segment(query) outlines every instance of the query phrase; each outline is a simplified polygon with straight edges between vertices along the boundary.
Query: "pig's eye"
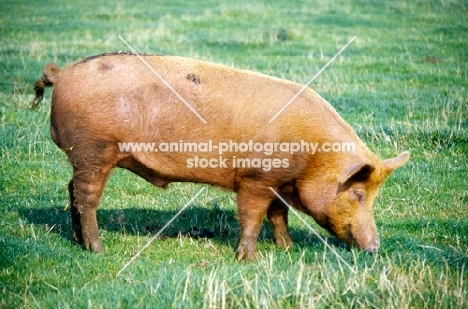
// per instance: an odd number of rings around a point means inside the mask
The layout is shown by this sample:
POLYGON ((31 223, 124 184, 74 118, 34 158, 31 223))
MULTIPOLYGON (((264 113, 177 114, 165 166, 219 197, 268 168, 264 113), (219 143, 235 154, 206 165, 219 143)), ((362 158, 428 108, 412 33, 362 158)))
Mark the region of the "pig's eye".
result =
POLYGON ((356 189, 352 190, 351 191, 351 197, 357 201, 359 202, 363 202, 365 198, 365 192, 358 190, 354 190, 356 189))

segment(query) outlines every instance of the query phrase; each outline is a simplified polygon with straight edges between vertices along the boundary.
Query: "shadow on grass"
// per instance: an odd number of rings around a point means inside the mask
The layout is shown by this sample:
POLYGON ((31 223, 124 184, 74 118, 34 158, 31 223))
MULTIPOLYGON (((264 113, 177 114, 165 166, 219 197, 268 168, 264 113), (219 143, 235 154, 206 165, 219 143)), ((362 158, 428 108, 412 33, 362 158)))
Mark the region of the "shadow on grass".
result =
MULTIPOLYGON (((240 228, 236 212, 232 210, 221 209, 215 205, 212 209, 193 205, 180 214, 159 236, 161 240, 182 236, 194 238, 209 238, 216 242, 230 245, 235 251, 240 235, 240 228)), ((125 208, 123 209, 98 209, 97 218, 100 230, 117 233, 135 235, 154 235, 160 231, 168 221, 174 217, 179 210, 162 210, 139 208, 125 208)), ((18 213, 29 223, 40 226, 48 232, 54 233, 73 242, 69 209, 65 210, 61 207, 49 207, 47 208, 21 208, 18 213)), ((297 248, 303 249, 322 245, 321 241, 309 230, 290 228, 290 233, 297 248)), ((260 232, 259 241, 267 241, 274 242, 272 227, 265 218, 260 232)), ((333 236, 327 239, 330 245, 341 248, 347 247, 333 236)))
MULTIPOLYGON (((178 216, 164 231, 161 235, 161 238, 177 236, 181 233, 197 238, 196 232, 200 230, 200 234, 204 231, 206 235, 198 235, 211 238, 218 237, 226 237, 233 233, 237 233, 239 228, 234 226, 237 222, 236 216, 233 211, 214 208, 210 210, 196 206, 192 206, 187 209, 178 216)), ((155 234, 171 219, 177 214, 178 210, 161 210, 138 208, 125 208, 123 209, 98 209, 97 214, 97 218, 100 229, 110 232, 115 232, 125 234, 138 235, 155 234)), ((57 207, 39 208, 24 208, 19 210, 20 215, 30 223, 42 226, 48 231, 53 232, 66 238, 71 238, 71 223, 70 210, 57 207)))
MULTIPOLYGON (((240 228, 235 211, 222 209, 216 206, 209 208, 193 205, 180 214, 159 236, 160 240, 182 236, 194 238, 209 238, 218 243, 231 246, 233 251, 236 250, 240 233, 240 228)), ((443 265, 447 263, 456 268, 468 263, 466 252, 456 249, 451 246, 428 242, 418 238, 411 237, 409 232, 414 231, 414 224, 396 224, 398 230, 394 236, 382 239, 382 257, 387 256, 412 256, 416 259, 424 259, 427 263, 443 265)), ((139 208, 126 208, 122 209, 98 209, 98 221, 100 229, 116 233, 135 235, 154 235, 172 218, 177 214, 178 210, 162 210, 139 208)), ((30 223, 40 226, 46 230, 72 241, 70 212, 60 207, 50 207, 39 209, 24 208, 19 210, 20 215, 30 223)), ((324 251, 324 245, 311 231, 301 228, 290 228, 290 233, 294 243, 293 251, 304 251, 302 250, 324 251)), ((265 220, 260 232, 259 241, 265 241, 273 243, 273 234, 270 224, 265 220)), ((328 243, 340 251, 348 251, 349 247, 331 236, 326 238, 328 243)), ((453 222, 445 224, 439 223, 439 228, 453 226, 453 222)), ((387 224, 385 228, 392 230, 395 226, 387 224)))

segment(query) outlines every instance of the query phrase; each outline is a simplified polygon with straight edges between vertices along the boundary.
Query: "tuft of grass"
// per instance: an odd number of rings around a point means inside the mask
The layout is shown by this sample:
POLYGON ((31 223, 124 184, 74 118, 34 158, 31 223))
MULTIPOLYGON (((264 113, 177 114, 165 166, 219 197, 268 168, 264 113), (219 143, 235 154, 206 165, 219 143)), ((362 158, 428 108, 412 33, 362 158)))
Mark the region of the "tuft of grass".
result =
POLYGON ((0 308, 56 307, 67 308, 151 307, 159 308, 468 308, 468 189, 468 132, 466 20, 467 3, 455 0, 398 2, 362 0, 269 2, 234 1, 117 1, 101 5, 89 0, 76 3, 47 0, 38 5, 20 0, 2 3, 0 60, 3 77, 0 86, 0 308), (39 77, 46 62, 55 62, 62 66, 94 54, 125 49, 118 35, 123 37, 140 52, 187 56, 252 70, 305 84, 353 35, 358 37, 311 86, 332 104, 355 129, 371 150, 387 159, 406 149, 412 151, 411 161, 386 181, 375 205, 375 216, 382 244, 382 253, 371 255, 342 246, 311 220, 307 219, 352 267, 356 273, 345 267, 294 215, 289 218, 294 247, 285 251, 273 245, 271 228, 266 223, 262 228, 259 241, 260 260, 249 263, 235 261, 235 255, 239 233, 234 194, 210 187, 146 250, 119 276, 115 275, 148 241, 201 187, 193 184, 171 184, 166 191, 157 189, 130 173, 116 169, 111 177, 101 200, 98 216, 105 253, 98 255, 83 251, 72 239, 67 201, 67 184, 71 176, 71 169, 63 153, 54 145, 49 136, 50 91, 43 102, 34 112, 26 110, 32 95, 32 83, 39 77))

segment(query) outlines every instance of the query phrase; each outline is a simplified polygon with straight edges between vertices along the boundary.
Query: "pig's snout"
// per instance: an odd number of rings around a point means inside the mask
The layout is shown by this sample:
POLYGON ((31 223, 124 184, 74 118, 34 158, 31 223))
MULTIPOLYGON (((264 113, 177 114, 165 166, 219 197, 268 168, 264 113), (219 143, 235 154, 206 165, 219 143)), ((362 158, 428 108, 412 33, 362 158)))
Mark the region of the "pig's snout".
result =
POLYGON ((357 225, 359 228, 352 232, 354 243, 363 250, 370 253, 376 253, 380 252, 380 240, 376 228, 375 224, 373 220, 368 224, 357 225))
POLYGON ((365 251, 371 253, 379 253, 380 251, 380 242, 379 237, 376 237, 370 244, 365 247, 364 248, 365 251))

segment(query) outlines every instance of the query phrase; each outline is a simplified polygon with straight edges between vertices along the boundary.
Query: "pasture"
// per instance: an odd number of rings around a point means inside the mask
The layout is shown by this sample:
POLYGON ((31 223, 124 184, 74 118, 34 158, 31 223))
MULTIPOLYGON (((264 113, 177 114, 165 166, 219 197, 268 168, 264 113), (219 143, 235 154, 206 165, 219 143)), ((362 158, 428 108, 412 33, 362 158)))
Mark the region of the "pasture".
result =
POLYGON ((0 120, 0 308, 468 308, 468 47, 467 2, 460 0, 398 1, 348 0, 330 1, 147 1, 40 1, 11 0, 0 3, 0 120), (306 216, 301 215, 337 252, 351 268, 338 259, 297 217, 290 213, 290 228, 294 246, 286 251, 274 245, 270 224, 265 219, 258 245, 259 259, 254 262, 237 262, 235 256, 240 229, 237 221, 234 194, 214 187, 187 183, 173 183, 165 191, 155 187, 127 171, 115 170, 106 186, 98 211, 98 221, 105 251, 102 255, 86 252, 72 240, 67 188, 72 171, 65 155, 55 145, 49 135, 50 89, 36 111, 27 110, 33 94, 32 86, 46 63, 57 62, 61 67, 91 55, 128 49, 118 36, 122 37, 139 52, 191 57, 258 72, 306 84, 353 36, 357 38, 309 85, 335 107, 371 150, 383 158, 393 157, 404 150, 412 152, 410 162, 392 175, 384 185, 374 207, 374 214, 381 241, 381 253, 372 255, 343 245, 306 216), (147 249, 117 276, 125 264, 204 186, 204 191, 147 249))

